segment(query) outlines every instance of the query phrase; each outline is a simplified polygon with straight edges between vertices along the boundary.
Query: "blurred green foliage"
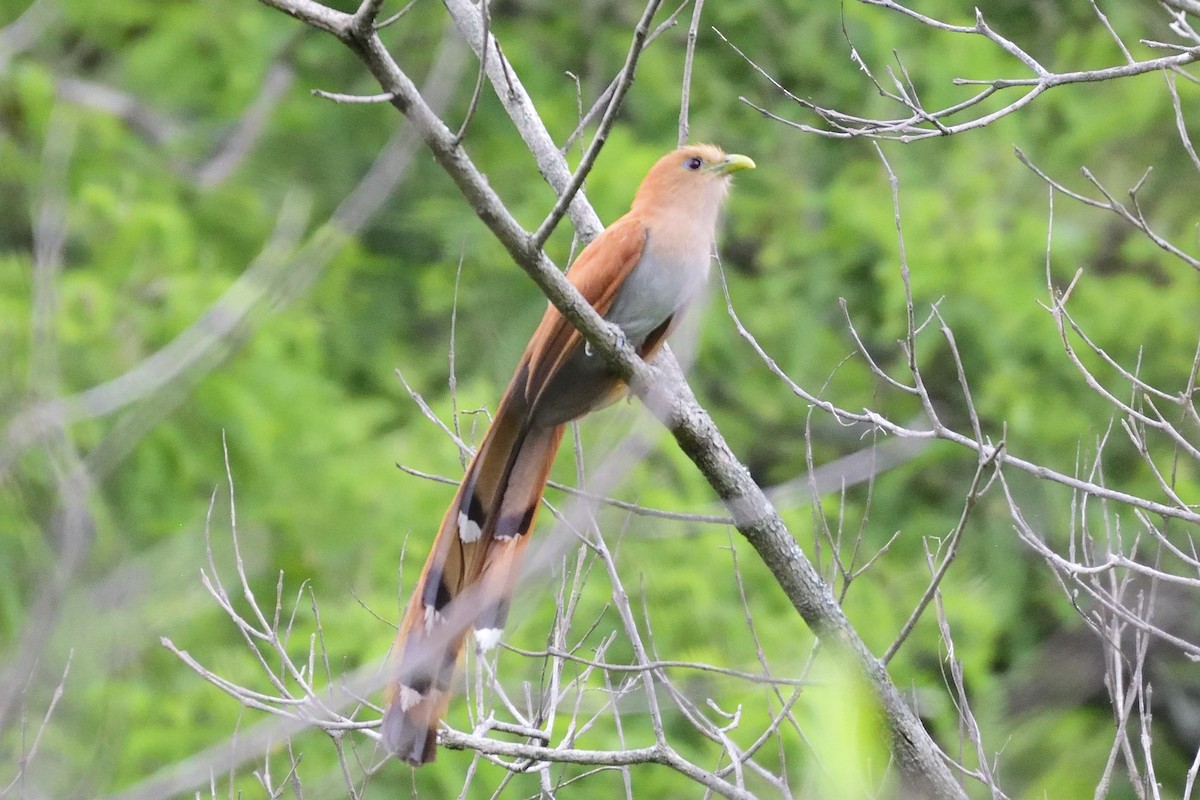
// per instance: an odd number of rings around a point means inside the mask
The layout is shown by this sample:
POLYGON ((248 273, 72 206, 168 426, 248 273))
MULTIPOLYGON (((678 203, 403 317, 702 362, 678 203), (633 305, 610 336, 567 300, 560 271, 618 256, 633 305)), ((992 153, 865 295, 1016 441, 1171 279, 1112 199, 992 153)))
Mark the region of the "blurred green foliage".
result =
MULTIPOLYGON (((297 293, 270 293, 225 348, 157 394, 68 428, 63 448, 6 445, 0 493, 0 664, 10 665, 59 566, 55 483, 76 457, 95 475, 85 501, 95 526, 21 703, 29 717, 0 732, 0 762, 13 763, 34 732, 69 658, 70 674, 27 779, 52 796, 100 796, 132 787, 263 720, 203 681, 159 644, 164 635, 227 679, 255 686, 262 674, 235 628, 202 589, 207 530, 225 581, 233 581, 225 446, 235 487, 238 531, 252 587, 270 605, 280 579, 285 608, 297 605, 296 654, 307 648, 315 600, 334 674, 377 663, 389 648, 395 619, 452 489, 398 472, 395 463, 450 477, 461 472, 455 445, 425 418, 394 375, 397 368, 443 420, 451 420, 449 338, 457 288, 454 373, 459 411, 492 406, 545 303, 422 151, 389 202, 297 293)), ((363 67, 337 42, 251 1, 63 3, 34 42, 7 62, 0 88, 0 411, 10 420, 43 399, 77 394, 131 370, 198 321, 261 252, 291 201, 308 208, 302 235, 313 235, 362 176, 401 120, 389 105, 332 105, 307 91, 376 92, 363 67), (62 272, 53 281, 52 362, 34 355, 35 233, 44 199, 62 191, 66 217, 62 272), (272 63, 282 59, 295 75, 245 159, 225 181, 205 186, 195 178, 253 102, 272 63), (134 101, 145 125, 60 94, 69 79, 134 101), (47 143, 66 142, 59 164, 47 143)), ((850 409, 869 407, 906 422, 921 409, 877 380, 855 354, 840 299, 874 360, 903 377, 905 310, 892 199, 884 166, 870 142, 820 139, 763 118, 739 97, 812 124, 710 29, 712 25, 797 96, 866 116, 896 115, 849 57, 851 47, 880 75, 896 51, 930 108, 968 96, 952 78, 1023 77, 1022 66, 979 37, 950 36, 869 6, 755 2, 705 5, 691 92, 691 138, 753 155, 762 168, 739 177, 722 237, 723 266, 739 316, 792 379, 850 409)), ((1111 425, 1114 411, 1070 367, 1047 309, 1048 188, 1014 157, 1014 146, 1068 187, 1095 194, 1078 171, 1085 166, 1119 196, 1153 166, 1139 197, 1156 230, 1193 252, 1199 177, 1182 150, 1163 77, 1055 89, 1016 115, 965 135, 881 147, 899 181, 899 207, 918 318, 935 302, 957 340, 985 432, 1022 457, 1070 473, 1111 425)), ((1050 635, 1079 621, 1043 566, 1016 541, 1002 497, 991 493, 976 507, 942 593, 968 687, 1010 797, 1079 797, 1095 789, 1111 746, 1111 712, 1099 703, 1010 715, 1005 695, 1050 635)), ((752 551, 722 526, 670 523, 607 512, 602 519, 662 657, 758 670, 731 559, 736 556, 761 645, 780 674, 798 675, 813 641, 752 551)), ((1195 274, 1115 218, 1055 197, 1050 278, 1061 287, 1083 271, 1069 307, 1097 345, 1168 393, 1182 390, 1195 352, 1200 303, 1195 274)), ((923 549, 954 529, 975 463, 968 453, 940 442, 909 463, 820 506, 783 509, 795 536, 831 572, 822 526, 865 538, 858 563, 899 533, 879 563, 849 587, 844 607, 872 648, 886 649, 928 583, 923 549)), ((691 381, 733 445, 766 486, 805 471, 805 429, 818 465, 864 446, 864 440, 804 405, 752 355, 713 292, 691 381)), ((578 121, 577 75, 585 108, 621 66, 639 5, 497 0, 492 24, 554 137, 563 142, 578 121)), ((675 142, 686 25, 679 25, 646 51, 627 104, 588 184, 588 196, 606 221, 622 213, 643 170, 675 142)), ((860 721, 872 715, 863 690, 822 656, 814 675, 827 683, 797 705, 801 725, 829 737, 811 751, 792 741, 783 751, 800 791, 852 797, 861 759, 880 769, 885 752, 860 721)), ((990 22, 1054 70, 1122 64, 1123 56, 1086 3, 982 3, 990 22)), ((464 144, 523 224, 534 226, 554 201, 495 98, 484 92, 464 144)), ((937 629, 928 613, 889 668, 947 748, 959 739, 937 629)), ((656 445, 613 492, 655 508, 714 511, 708 487, 663 433, 649 427, 656 445)), ((447 27, 440 4, 421 0, 383 37, 404 68, 422 77, 447 27)), ((456 796, 469 755, 448 752, 414 778, 395 764, 371 780, 366 796, 456 796)), ((918 342, 923 373, 948 422, 967 431, 966 411, 946 342, 931 328, 918 342)), ((1013 487, 1047 541, 1064 548, 1072 518, 1068 491, 1015 476, 1013 487)), ((680 681, 761 729, 773 707, 764 691, 729 679, 688 676, 680 681)), ((296 737, 306 795, 344 794, 333 748, 320 733, 296 737)), ((1104 472, 1122 491, 1160 498, 1160 489, 1126 440, 1115 435, 1105 451, 1104 472)), ((543 590, 561 576, 522 596, 510 641, 542 649, 556 611, 543 590)), ((1152 3, 1101 4, 1128 41, 1169 36, 1152 3)), ((599 457, 642 413, 624 405, 582 425, 587 452, 599 457)), ((697 789, 663 767, 630 769, 637 797, 693 796, 697 789)), ((582 596, 579 620, 602 617, 612 629, 606 582, 594 579, 582 596)), ((619 772, 578 782, 576 797, 624 792, 619 772)), ((217 795, 261 793, 248 770, 217 779, 217 795)), ((474 70, 465 69, 447 116, 454 126, 466 112, 474 70)), ((499 663, 517 680, 540 681, 536 665, 506 653, 499 663)), ((706 743, 677 721, 677 745, 703 763, 706 743)), ((1178 788, 1187 758, 1166 753, 1158 779, 1178 788)), ((969 25, 969 6, 941 1, 921 10, 969 25)), ((489 797, 503 773, 482 765, 470 796, 489 797)), ((1197 497, 1196 465, 1178 465, 1180 495, 1197 497)), ((651 743, 634 710, 624 730, 629 746, 651 743)), ((573 245, 564 223, 549 249, 564 264, 573 245)), ((468 442, 481 436, 481 417, 459 417, 468 442)), ((1200 88, 1180 80, 1184 108, 1194 112, 1200 88)), ((4 2, 0 22, 12 22, 27 4, 4 2)), ((590 746, 614 745, 615 731, 598 730, 590 746)), ((536 792, 536 778, 522 777, 513 792, 536 792)), ((565 454, 555 476, 574 480, 565 454)), ((460 700, 450 719, 467 724, 460 700)))

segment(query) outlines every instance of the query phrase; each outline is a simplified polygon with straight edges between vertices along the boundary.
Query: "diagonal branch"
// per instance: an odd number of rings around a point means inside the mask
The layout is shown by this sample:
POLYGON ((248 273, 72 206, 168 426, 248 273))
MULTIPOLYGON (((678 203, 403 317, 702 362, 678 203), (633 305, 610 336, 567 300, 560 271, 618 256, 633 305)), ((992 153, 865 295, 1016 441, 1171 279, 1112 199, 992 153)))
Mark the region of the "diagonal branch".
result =
POLYGON ((565 212, 580 190, 612 128, 625 95, 631 85, 640 54, 645 45, 651 21, 661 4, 661 0, 650 0, 635 29, 633 41, 630 46, 625 63, 618 77, 613 94, 602 117, 597 131, 566 188, 562 191, 555 205, 534 234, 534 242, 537 247, 543 247, 565 212))
MULTIPOLYGON (((534 238, 520 226, 456 140, 455 135, 427 105, 408 76, 399 68, 373 31, 365 31, 348 16, 302 0, 262 0, 268 4, 330 32, 347 44, 361 59, 392 99, 392 104, 412 121, 436 160, 452 178, 470 205, 519 265, 612 368, 632 385, 645 404, 663 420, 678 442, 732 512, 738 528, 759 553, 803 619, 825 643, 853 658, 872 685, 886 718, 899 771, 914 794, 936 798, 965 798, 965 793, 949 771, 945 758, 891 681, 885 669, 850 624, 834 598, 831 588, 822 580, 747 469, 737 460, 707 412, 698 404, 673 357, 660 358, 654 368, 641 361, 616 328, 603 320, 537 246, 534 238)), ((518 124, 524 136, 535 136, 536 156, 562 159, 547 133, 541 138, 530 128, 546 131, 539 121, 527 127, 518 124)), ((530 103, 524 119, 538 118, 530 103)), ((583 203, 582 195, 576 195, 574 203, 583 203)))

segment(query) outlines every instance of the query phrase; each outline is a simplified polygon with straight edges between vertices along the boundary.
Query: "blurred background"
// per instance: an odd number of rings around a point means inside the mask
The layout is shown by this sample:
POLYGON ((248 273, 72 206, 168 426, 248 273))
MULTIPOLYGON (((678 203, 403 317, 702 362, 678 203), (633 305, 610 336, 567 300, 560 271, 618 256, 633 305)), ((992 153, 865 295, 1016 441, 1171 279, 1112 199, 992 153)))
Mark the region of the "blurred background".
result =
MULTIPOLYGON (((246 743, 267 716, 226 697, 160 643, 163 636, 231 682, 262 682, 260 666, 200 578, 211 562, 233 584, 231 476, 244 573, 267 607, 299 608, 297 647, 307 649, 314 603, 333 675, 376 668, 453 487, 400 471, 397 465, 456 479, 462 469, 456 444, 424 415, 397 375, 472 443, 546 304, 387 104, 332 104, 309 90, 373 95, 379 86, 340 42, 250 0, 0 2, 0 797, 268 796, 251 772, 297 753, 306 797, 349 796, 333 745, 319 732, 246 743)), ((896 176, 917 319, 935 302, 954 333, 984 431, 1018 456, 1063 472, 1098 474, 1120 491, 1161 500, 1161 485, 1114 423, 1114 407, 1079 378, 1048 312, 1047 270, 1060 287, 1082 270, 1069 307, 1092 341, 1150 384, 1177 395, 1188 384, 1200 329, 1199 274, 1113 214, 1056 196, 1051 251, 1049 189, 1013 152, 1078 192, 1100 196, 1079 171, 1084 166, 1124 201, 1148 168, 1137 199, 1156 230, 1195 257, 1200 174, 1183 146, 1163 75, 1055 88, 1019 112, 966 134, 881 146, 896 176)), ((724 272, 738 316, 794 382, 849 409, 871 408, 901 423, 920 419, 920 404, 884 384, 859 357, 839 300, 877 364, 904 379, 905 300, 889 177, 871 141, 821 138, 766 118, 739 97, 788 119, 819 125, 736 52, 725 37, 793 95, 868 118, 898 115, 850 56, 852 51, 881 75, 897 54, 927 107, 949 106, 974 91, 951 80, 1028 77, 1023 65, 982 38, 950 34, 869 5, 749 1, 704 6, 690 92, 690 137, 753 156, 760 169, 739 176, 719 241, 724 272)), ((1012 797, 1092 797, 1106 770, 1115 737, 1100 648, 1055 574, 1015 535, 1008 504, 997 490, 979 500, 941 589, 967 686, 1006 792, 1012 797)), ((738 593, 744 585, 760 642, 781 674, 798 674, 813 641, 754 554, 728 526, 608 515, 621 572, 653 627, 660 656, 753 670, 759 662, 738 593)), ((845 610, 872 648, 887 649, 929 582, 924 549, 955 529, 976 463, 971 452, 940 441, 906 451, 895 467, 814 507, 803 490, 780 510, 803 547, 831 574, 829 530, 882 555, 845 593, 845 610)), ((763 487, 792 482, 806 473, 806 433, 815 465, 861 451, 872 440, 800 402, 738 335, 716 288, 705 311, 690 382, 763 487)), ((490 4, 493 28, 556 141, 563 144, 623 63, 640 3, 498 0, 490 4)), ((621 116, 586 186, 604 222, 623 213, 645 169, 675 144, 689 8, 644 54, 621 116)), ((1124 64, 1113 35, 1087 0, 980 2, 988 23, 1056 72, 1124 64)), ((417 0, 382 38, 454 128, 469 107, 478 66, 433 0, 417 0)), ((464 146, 524 226, 535 227, 555 199, 487 85, 464 133, 464 146)), ((1166 651, 1158 675, 1171 710, 1154 715, 1156 779, 1178 796, 1200 742, 1200 684, 1194 664, 1166 651)), ((655 508, 719 514, 711 490, 663 432, 647 424, 654 443, 610 493, 655 508)), ((935 617, 927 613, 889 668, 946 749, 960 739, 935 617)), ((488 764, 464 791, 465 754, 448 753, 417 776, 394 764, 358 785, 364 796, 492 796, 504 773, 488 764)), ((1027 520, 1054 550, 1069 551, 1078 513, 1069 490, 1015 472, 1008 477, 1027 520)), ((969 433, 968 415, 945 339, 922 337, 922 373, 946 423, 969 433)), ((1152 2, 1100 3, 1123 41, 1174 40, 1164 9, 1152 2)), ((536 588, 519 601, 510 641, 537 650, 557 612, 536 588)), ((605 453, 645 412, 626 403, 580 426, 586 452, 605 453)), ((697 788, 660 766, 632 770, 635 796, 694 796, 697 788)), ((975 24, 970 4, 939 0, 921 10, 960 25, 975 24)), ((1172 477, 1179 496, 1197 498, 1198 464, 1180 460, 1172 477)), ((1178 79, 1184 121, 1197 131, 1200 88, 1178 79)), ((563 796, 614 796, 617 778, 563 788, 563 796)), ((695 688, 761 715, 743 689, 695 688)), ((581 601, 604 620, 608 588, 596 582, 581 601)), ((566 222, 548 246, 561 265, 573 250, 566 222)), ((1101 524, 1119 532, 1135 515, 1112 506, 1101 524)), ((1128 782, 1114 781, 1107 797, 1136 797, 1128 782)), ((555 475, 573 483, 575 466, 563 456, 555 475)), ((380 760, 364 738, 362 762, 380 760)), ((567 153, 576 163, 587 133, 567 153)))

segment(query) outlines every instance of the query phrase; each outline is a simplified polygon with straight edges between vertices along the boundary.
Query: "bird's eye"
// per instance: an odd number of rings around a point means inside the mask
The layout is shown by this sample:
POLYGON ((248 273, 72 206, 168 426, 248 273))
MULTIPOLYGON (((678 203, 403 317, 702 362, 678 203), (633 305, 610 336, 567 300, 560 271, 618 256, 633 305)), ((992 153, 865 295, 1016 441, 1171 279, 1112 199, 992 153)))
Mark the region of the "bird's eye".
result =
POLYGON ((684 162, 684 165, 688 170, 695 171, 699 170, 703 164, 702 158, 697 157, 691 157, 684 162))

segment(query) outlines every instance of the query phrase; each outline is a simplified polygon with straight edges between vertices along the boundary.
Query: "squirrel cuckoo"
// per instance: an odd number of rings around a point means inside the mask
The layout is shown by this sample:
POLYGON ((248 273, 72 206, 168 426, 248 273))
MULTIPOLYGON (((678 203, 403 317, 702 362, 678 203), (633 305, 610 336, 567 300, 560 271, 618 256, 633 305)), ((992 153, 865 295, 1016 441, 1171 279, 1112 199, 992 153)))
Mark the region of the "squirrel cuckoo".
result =
MULTIPOLYGON (((498 644, 520 563, 566 423, 618 399, 628 388, 600 357, 591 353, 577 330, 551 304, 533 334, 484 437, 445 516, 400 625, 394 650, 395 666, 381 733, 387 749, 414 766, 435 759, 437 726, 448 705, 454 675, 467 630, 473 626, 477 645, 484 651, 498 644)), ((618 326, 643 359, 653 356, 702 288, 708 273, 718 214, 734 172, 755 167, 753 160, 741 155, 728 155, 713 145, 687 146, 665 155, 652 167, 636 193, 630 210, 584 248, 566 277, 604 318, 618 326)))

